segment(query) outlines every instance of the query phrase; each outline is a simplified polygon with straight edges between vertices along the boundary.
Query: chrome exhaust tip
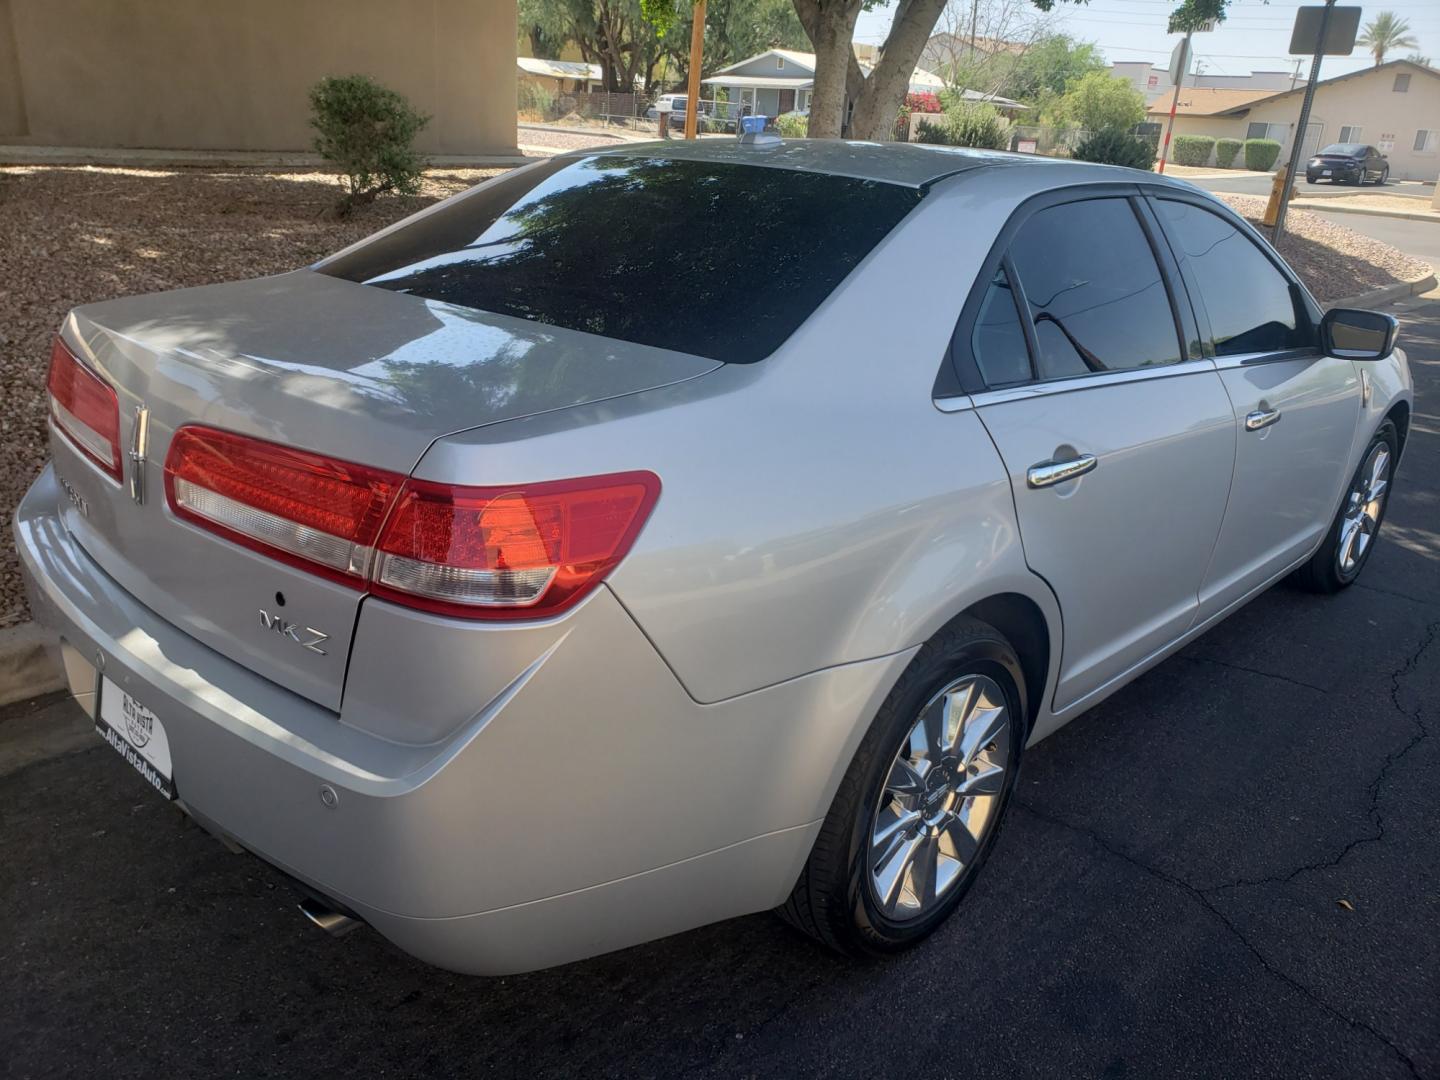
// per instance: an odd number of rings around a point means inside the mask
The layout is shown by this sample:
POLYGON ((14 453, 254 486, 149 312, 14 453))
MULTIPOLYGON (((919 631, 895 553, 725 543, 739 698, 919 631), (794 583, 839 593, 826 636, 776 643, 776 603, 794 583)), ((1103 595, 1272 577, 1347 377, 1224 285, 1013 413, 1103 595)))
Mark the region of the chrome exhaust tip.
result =
POLYGON ((300 911, 312 924, 334 937, 340 937, 362 925, 360 920, 332 909, 314 898, 306 897, 298 905, 300 911))

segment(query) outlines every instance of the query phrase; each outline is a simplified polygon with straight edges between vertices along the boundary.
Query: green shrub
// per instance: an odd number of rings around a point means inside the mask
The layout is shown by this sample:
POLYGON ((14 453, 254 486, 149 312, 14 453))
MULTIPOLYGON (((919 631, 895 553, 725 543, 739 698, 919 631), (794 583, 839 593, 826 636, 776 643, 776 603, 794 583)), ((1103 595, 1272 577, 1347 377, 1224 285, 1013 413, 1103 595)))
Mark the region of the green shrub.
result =
POLYGON ((372 201, 380 192, 415 193, 426 162, 413 148, 414 139, 431 119, 415 111, 404 97, 363 75, 323 78, 310 89, 311 125, 317 132, 313 147, 325 159, 335 165, 346 178, 348 191, 333 208, 336 216, 344 217, 358 205, 372 201))
POLYGON ((796 112, 788 112, 775 117, 774 126, 777 132, 784 138, 805 138, 808 131, 808 117, 796 112))
POLYGON ((1216 163, 1221 168, 1231 168, 1237 155, 1243 144, 1242 140, 1231 138, 1221 138, 1216 141, 1216 163))
POLYGON ((523 113, 532 113, 547 116, 554 103, 554 93, 536 80, 521 77, 518 81, 518 110, 523 113))
POLYGON ((1011 124, 993 106, 982 103, 959 103, 951 106, 943 116, 912 114, 911 120, 920 124, 919 141, 944 145, 1001 150, 1009 148, 1011 124))
POLYGON ((1174 159, 1177 164, 1196 167, 1207 164, 1215 144, 1214 137, 1192 135, 1179 135, 1174 137, 1174 159))
POLYGON ((1149 171, 1153 168, 1156 154, 1155 145, 1147 138, 1135 135, 1123 128, 1111 128, 1091 134, 1075 148, 1072 155, 1076 160, 1121 166, 1134 169, 1149 171))
POLYGON ((1253 171, 1269 171, 1273 166, 1279 154, 1280 148, 1280 142, 1269 139, 1247 139, 1244 143, 1244 158, 1246 168, 1253 171))

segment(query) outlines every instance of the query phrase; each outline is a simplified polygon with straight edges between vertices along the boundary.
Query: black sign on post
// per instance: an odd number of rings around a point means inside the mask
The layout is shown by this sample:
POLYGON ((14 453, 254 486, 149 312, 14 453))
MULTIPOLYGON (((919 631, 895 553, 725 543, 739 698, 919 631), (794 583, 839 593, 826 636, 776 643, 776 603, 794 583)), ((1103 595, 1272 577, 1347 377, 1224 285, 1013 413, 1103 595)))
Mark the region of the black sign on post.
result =
POLYGON ((1272 242, 1278 243, 1283 233, 1290 197, 1295 180, 1323 55, 1348 55, 1352 53, 1362 8, 1350 6, 1336 6, 1333 0, 1328 0, 1324 7, 1298 8, 1289 51, 1293 54, 1313 55, 1312 68, 1303 98, 1299 117, 1292 136, 1292 145, 1275 223, 1272 232, 1272 242))
POLYGON ((1348 55, 1352 53, 1360 22, 1362 7, 1332 6, 1321 40, 1324 7, 1303 7, 1298 9, 1289 49, 1290 55, 1348 55))

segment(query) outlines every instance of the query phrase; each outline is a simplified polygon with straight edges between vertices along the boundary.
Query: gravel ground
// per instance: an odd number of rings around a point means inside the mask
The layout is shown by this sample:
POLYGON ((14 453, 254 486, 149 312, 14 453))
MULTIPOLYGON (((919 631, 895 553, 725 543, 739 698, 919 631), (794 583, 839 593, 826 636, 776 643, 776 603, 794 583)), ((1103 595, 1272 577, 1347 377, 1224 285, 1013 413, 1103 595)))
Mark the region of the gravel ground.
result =
MULTIPOLYGON (((1278 246, 1281 253, 1300 275, 1320 301, 1328 302, 1422 276, 1430 271, 1428 264, 1388 245, 1304 210, 1293 209, 1287 214, 1286 233, 1278 246)), ((1257 196, 1228 193, 1216 193, 1268 237, 1270 230, 1259 224, 1268 200, 1257 196)))
POLYGON ((435 201, 477 183, 500 170, 438 169, 429 172, 420 196, 381 199, 344 222, 319 221, 318 215, 341 193, 335 178, 325 173, 252 170, 150 170, 74 167, 0 167, 0 445, 0 628, 28 618, 9 526, 14 507, 46 458, 44 384, 50 341, 66 312, 76 305, 126 295, 250 277, 289 270, 308 263, 435 201))
POLYGON ((620 142, 633 140, 636 136, 598 131, 592 134, 580 134, 564 131, 553 130, 532 126, 518 128, 517 137, 519 145, 553 148, 561 150, 582 149, 595 146, 608 146, 620 142))
MULTIPOLYGON (((440 169, 430 171, 420 196, 382 199, 345 222, 319 221, 318 216, 339 194, 336 178, 325 173, 254 170, 0 167, 0 372, 0 438, 5 448, 0 470, 0 628, 28 618, 8 523, 15 505, 45 460, 44 381, 50 339, 70 307, 113 297, 276 273, 304 265, 436 200, 476 183, 498 170, 440 169)), ((1388 246, 1298 210, 1282 249, 1324 301, 1422 274, 1424 265, 1388 246)), ((614 140, 525 128, 525 141, 544 139, 562 149, 614 140)), ((1225 195, 1242 214, 1258 219, 1265 201, 1251 196, 1225 195)))

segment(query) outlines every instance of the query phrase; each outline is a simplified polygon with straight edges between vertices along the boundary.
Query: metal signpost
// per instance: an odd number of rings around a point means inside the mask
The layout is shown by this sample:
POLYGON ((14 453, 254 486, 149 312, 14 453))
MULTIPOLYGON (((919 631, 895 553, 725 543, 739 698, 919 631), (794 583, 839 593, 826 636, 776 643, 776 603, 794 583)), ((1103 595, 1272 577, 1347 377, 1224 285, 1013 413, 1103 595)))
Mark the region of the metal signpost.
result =
POLYGON ((1197 25, 1186 31, 1185 36, 1172 53, 1170 75, 1174 88, 1168 121, 1161 150, 1157 172, 1164 174, 1180 93, 1184 78, 1188 70, 1191 57, 1191 41, 1193 33, 1212 31, 1215 27, 1213 20, 1197 25))
POLYGON ((1303 98, 1300 114, 1292 135, 1292 145, 1272 234, 1272 242, 1278 242, 1283 232, 1289 203, 1308 127, 1309 118, 1323 55, 1349 55, 1353 50, 1361 13, 1361 7, 1336 7, 1334 0, 1328 0, 1323 7, 1298 8, 1289 51, 1291 55, 1313 55, 1312 67, 1303 98))

